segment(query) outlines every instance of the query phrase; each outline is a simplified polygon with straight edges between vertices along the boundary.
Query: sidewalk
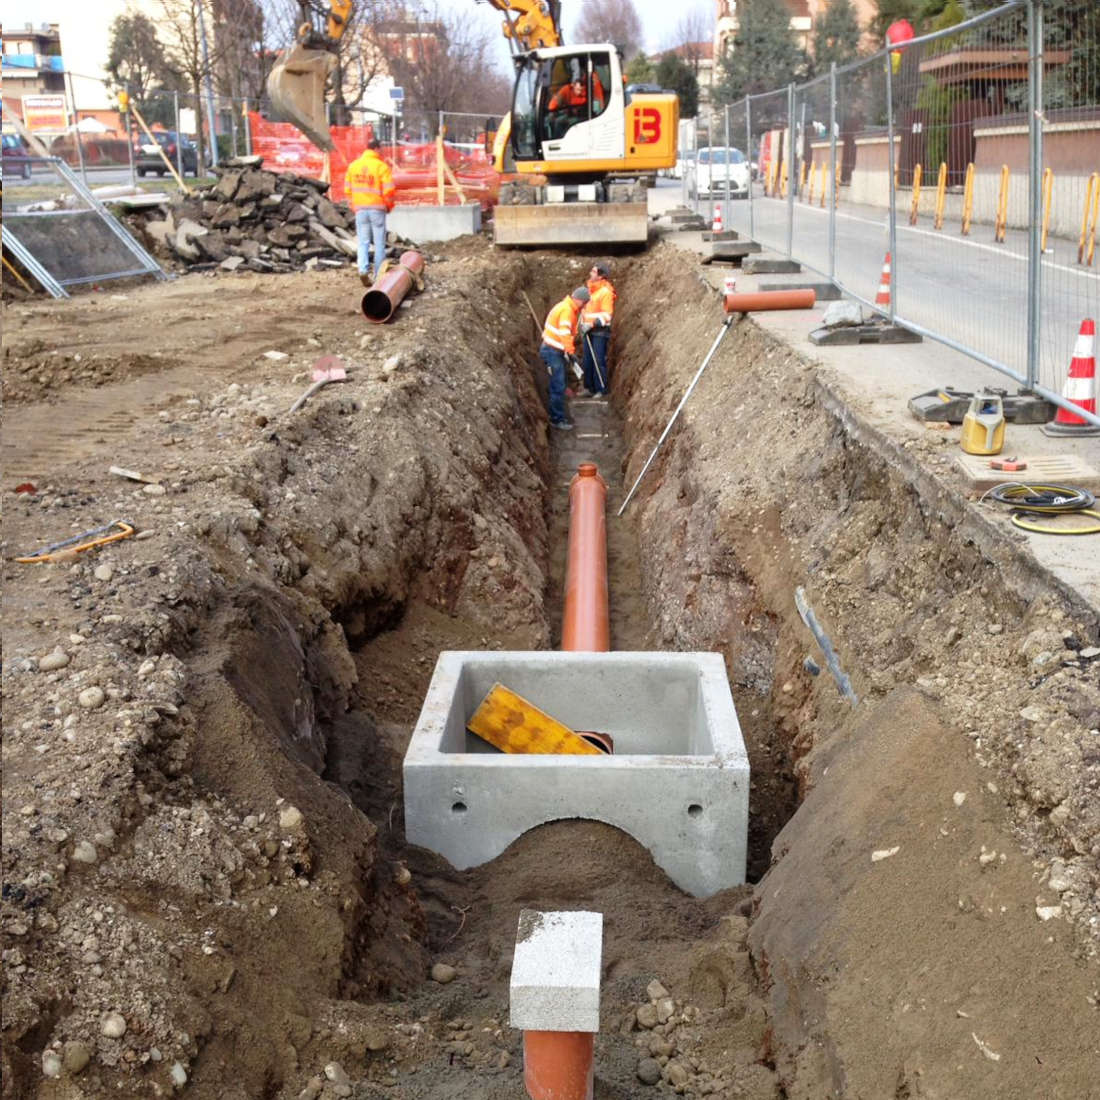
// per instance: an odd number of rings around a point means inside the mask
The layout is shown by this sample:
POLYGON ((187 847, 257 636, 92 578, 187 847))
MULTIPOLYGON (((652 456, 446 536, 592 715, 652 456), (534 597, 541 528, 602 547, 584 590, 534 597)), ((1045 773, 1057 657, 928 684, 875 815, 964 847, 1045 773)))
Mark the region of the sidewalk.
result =
MULTIPOLYGON (((929 339, 920 344, 819 347, 808 341, 809 333, 819 325, 826 304, 820 304, 812 310, 753 314, 754 322, 822 369, 821 378, 854 419, 905 449, 941 487, 977 498, 958 465, 960 427, 928 427, 910 413, 906 404, 911 397, 944 386, 970 391, 997 386, 1014 393, 1017 387, 1012 380, 951 349, 929 339)), ((1100 611, 1100 536, 1061 537, 1023 532, 1011 526, 1007 509, 999 504, 970 505, 1029 550, 1038 565, 1074 591, 1090 606, 1100 611)), ((1006 427, 1004 456, 1074 456, 1100 474, 1100 437, 1047 437, 1037 425, 1018 426, 1010 422, 1006 427)), ((700 275, 719 291, 726 275, 736 275, 738 292, 758 289, 758 282, 799 284, 800 276, 748 276, 733 267, 700 266, 700 275)), ((649 209, 653 216, 680 205, 680 181, 665 181, 650 192, 649 209)), ((663 236, 671 245, 702 256, 710 253, 710 246, 699 231, 674 231, 663 236)), ((807 272, 803 281, 820 282, 822 277, 807 272)), ((1100 496, 1100 482, 1090 484, 1100 496)))

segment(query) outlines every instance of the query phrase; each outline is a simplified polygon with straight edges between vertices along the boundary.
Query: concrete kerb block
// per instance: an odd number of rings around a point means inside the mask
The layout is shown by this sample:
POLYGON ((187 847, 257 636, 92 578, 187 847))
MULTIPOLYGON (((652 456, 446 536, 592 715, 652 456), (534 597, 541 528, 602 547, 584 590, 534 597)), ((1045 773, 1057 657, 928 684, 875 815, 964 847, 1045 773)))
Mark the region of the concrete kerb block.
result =
POLYGON ((621 829, 644 846, 679 888, 701 897, 744 882, 747 846, 749 765, 721 654, 700 653, 619 652, 497 652, 442 652, 403 762, 406 840, 441 854, 459 870, 479 865, 497 857, 526 831, 554 820, 597 820, 621 829), (610 756, 504 754, 467 731, 466 724, 481 700, 498 681, 572 728, 610 733, 617 751, 610 756))
POLYGON ((524 909, 520 912, 510 983, 510 1025, 526 1031, 598 1032, 602 949, 602 914, 583 911, 546 912, 524 909))
POLYGON ((435 206, 425 205, 398 205, 387 216, 387 229, 407 239, 419 242, 451 240, 461 236, 475 234, 481 230, 481 206, 477 202, 463 205, 435 206))

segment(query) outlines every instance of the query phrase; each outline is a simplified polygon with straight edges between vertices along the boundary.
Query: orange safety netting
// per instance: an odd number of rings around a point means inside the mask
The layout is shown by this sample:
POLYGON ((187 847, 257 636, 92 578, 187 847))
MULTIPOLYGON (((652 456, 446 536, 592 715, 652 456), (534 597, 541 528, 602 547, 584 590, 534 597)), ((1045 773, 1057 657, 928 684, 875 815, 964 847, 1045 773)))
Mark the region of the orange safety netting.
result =
MULTIPOLYGON (((252 152, 264 157, 264 167, 275 172, 290 172, 324 179, 325 154, 291 124, 272 122, 253 112, 249 113, 252 152)), ((395 145, 384 145, 379 151, 392 167, 398 205, 438 205, 439 194, 435 142, 421 143, 400 142, 395 145)), ((486 210, 498 201, 500 178, 483 148, 474 145, 460 146, 444 141, 444 160, 461 190, 461 196, 449 177, 444 176, 443 199, 446 205, 477 201, 486 210)), ((337 126, 329 129, 335 146, 330 154, 330 196, 335 202, 345 198, 344 179, 348 165, 363 151, 374 132, 371 124, 361 126, 337 126)))

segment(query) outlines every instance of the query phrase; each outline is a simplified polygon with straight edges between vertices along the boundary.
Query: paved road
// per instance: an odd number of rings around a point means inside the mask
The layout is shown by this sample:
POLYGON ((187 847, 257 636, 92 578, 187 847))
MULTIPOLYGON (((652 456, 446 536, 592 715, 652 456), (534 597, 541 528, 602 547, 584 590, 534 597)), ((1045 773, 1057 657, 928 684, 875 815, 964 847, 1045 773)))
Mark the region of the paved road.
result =
MULTIPOLYGON (((975 225, 969 237, 961 237, 956 226, 935 232, 928 222, 914 227, 899 223, 893 269, 897 313, 1025 374, 1026 370, 1027 284, 1027 234, 1011 230, 1005 243, 993 243, 991 226, 975 225)), ((1041 313, 1042 325, 1040 382, 1060 392, 1081 319, 1100 316, 1100 267, 1082 268, 1076 264, 1076 242, 1051 238, 1042 266, 1041 313)), ((885 210, 868 207, 841 207, 836 218, 836 274, 842 284, 871 301, 875 295, 889 238, 885 210)), ((796 201, 794 208, 793 256, 822 272, 829 273, 828 210, 796 201)), ((752 236, 767 249, 785 254, 787 242, 787 201, 765 198, 757 187, 752 204, 752 236)), ((731 202, 728 227, 749 235, 749 202, 731 202)), ((680 197, 680 182, 661 180, 657 200, 662 206, 680 197)), ((710 215, 709 200, 701 204, 710 215)))

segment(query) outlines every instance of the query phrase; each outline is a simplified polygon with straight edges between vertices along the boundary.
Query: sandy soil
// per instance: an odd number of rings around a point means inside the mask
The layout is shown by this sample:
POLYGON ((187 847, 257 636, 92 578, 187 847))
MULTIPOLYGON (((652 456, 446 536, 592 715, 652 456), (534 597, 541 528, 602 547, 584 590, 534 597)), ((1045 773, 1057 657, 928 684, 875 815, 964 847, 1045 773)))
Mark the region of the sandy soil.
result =
MULTIPOLYGON (((751 886, 702 901, 683 896, 632 840, 596 823, 568 822, 530 832, 494 863, 464 874, 403 842, 399 762, 439 650, 554 646, 566 523, 561 490, 584 447, 547 441, 532 323, 519 289, 542 311, 578 280, 589 259, 496 253, 476 239, 434 252, 427 287, 384 328, 365 324, 349 274, 207 277, 5 308, 4 539, 4 1097, 192 1096, 203 1097, 510 1097, 522 1094, 520 1038, 507 1024, 507 982, 520 908, 598 908, 606 925, 596 1096, 631 1097, 653 1092, 730 1097, 1089 1095, 1097 1054, 1096 891, 1100 707, 1092 611, 1067 605, 953 489, 924 475, 929 462, 853 432, 832 406, 827 380, 745 323, 731 339, 624 523, 610 527, 615 646, 717 649, 725 653, 754 771, 751 886), (802 661, 817 654, 792 605, 794 585, 804 584, 863 701, 854 709, 802 661), (46 566, 14 564, 14 555, 120 518, 134 523, 138 537, 46 566), (352 376, 289 414, 316 357, 342 355, 352 376), (148 487, 107 473, 111 464, 142 472, 148 487)), ((595 445, 615 506, 640 466, 717 328, 717 304, 683 257, 661 247, 643 259, 620 261, 614 395, 595 445)))

